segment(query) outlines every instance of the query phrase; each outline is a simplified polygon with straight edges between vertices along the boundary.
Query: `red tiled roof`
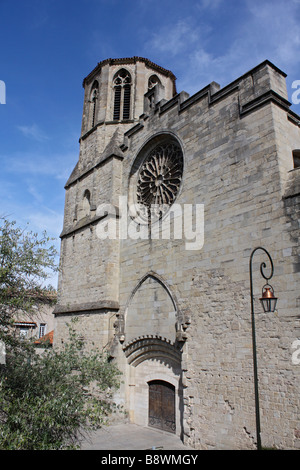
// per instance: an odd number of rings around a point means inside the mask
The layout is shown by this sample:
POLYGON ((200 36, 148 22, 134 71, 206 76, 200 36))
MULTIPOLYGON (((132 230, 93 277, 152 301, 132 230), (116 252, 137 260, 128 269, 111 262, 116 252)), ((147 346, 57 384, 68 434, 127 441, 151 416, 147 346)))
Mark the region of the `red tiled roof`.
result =
POLYGON ((53 336, 54 330, 51 331, 34 342, 36 344, 40 344, 44 342, 48 342, 48 340, 51 345, 53 344, 53 336))
POLYGON ((37 327, 37 323, 36 322, 26 321, 15 321, 14 324, 15 327, 23 327, 21 326, 28 327, 33 327, 33 328, 37 327))

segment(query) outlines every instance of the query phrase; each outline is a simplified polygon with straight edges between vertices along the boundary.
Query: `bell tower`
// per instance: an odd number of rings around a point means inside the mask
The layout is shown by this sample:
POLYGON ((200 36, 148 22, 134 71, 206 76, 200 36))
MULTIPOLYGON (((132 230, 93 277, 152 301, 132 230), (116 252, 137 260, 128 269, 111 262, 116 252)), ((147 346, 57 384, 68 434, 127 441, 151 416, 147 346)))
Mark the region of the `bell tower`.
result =
POLYGON ((80 153, 79 164, 81 168, 92 164, 91 158, 94 162, 110 142, 117 129, 124 133, 138 121, 140 116, 154 106, 156 102, 170 99, 176 94, 175 83, 176 79, 172 73, 143 58, 134 57, 126 59, 110 59, 100 62, 90 74, 83 80, 83 86, 85 91, 80 146, 80 153))
POLYGON ((123 164, 124 155, 121 148, 124 141, 124 133, 137 124, 141 115, 150 113, 158 102, 170 100, 176 93, 175 76, 169 71, 144 58, 133 57, 121 59, 108 59, 99 63, 83 81, 84 97, 79 159, 65 186, 66 191, 63 229, 61 235, 60 273, 59 280, 59 298, 55 313, 58 327, 55 342, 59 343, 65 334, 65 325, 69 320, 69 315, 78 316, 82 324, 81 328, 86 340, 101 346, 108 344, 112 337, 114 320, 119 308, 119 239, 98 239, 96 231, 97 224, 103 215, 97 215, 97 206, 109 203, 118 208, 119 198, 122 194, 123 164))

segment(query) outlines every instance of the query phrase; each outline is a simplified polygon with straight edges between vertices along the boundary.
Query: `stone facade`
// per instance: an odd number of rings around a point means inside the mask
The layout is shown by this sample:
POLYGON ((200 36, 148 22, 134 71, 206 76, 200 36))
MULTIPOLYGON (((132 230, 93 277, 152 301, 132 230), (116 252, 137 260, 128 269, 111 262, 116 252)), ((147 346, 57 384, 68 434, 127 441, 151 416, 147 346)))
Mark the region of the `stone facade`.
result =
POLYGON ((299 392, 300 364, 293 360, 293 344, 299 337, 300 304, 299 291, 299 197, 300 173, 295 156, 300 148, 299 116, 292 112, 288 101, 284 73, 267 60, 222 89, 214 82, 190 97, 186 92, 176 93, 174 74, 143 58, 134 57, 125 59, 110 59, 99 63, 83 82, 85 92, 79 160, 66 185, 65 215, 61 241, 61 268, 54 343, 58 348, 66 335, 66 324, 73 315, 79 318, 78 327, 88 347, 95 345, 108 349, 123 374, 123 383, 115 400, 124 405, 132 422, 143 425, 150 424, 149 384, 168 384, 175 392, 175 408, 172 429, 189 445, 199 449, 254 449, 256 440, 249 282, 249 261, 251 253, 258 246, 265 247, 272 256, 275 269, 271 283, 279 300, 276 313, 263 313, 259 301, 264 280, 260 274, 260 264, 269 262, 262 251, 255 254, 253 268, 262 442, 265 447, 300 448, 299 392), (156 202, 154 219, 147 204, 149 200, 156 202), (146 204, 144 218, 138 214, 142 201, 146 204), (187 216, 187 207, 194 211, 187 216))

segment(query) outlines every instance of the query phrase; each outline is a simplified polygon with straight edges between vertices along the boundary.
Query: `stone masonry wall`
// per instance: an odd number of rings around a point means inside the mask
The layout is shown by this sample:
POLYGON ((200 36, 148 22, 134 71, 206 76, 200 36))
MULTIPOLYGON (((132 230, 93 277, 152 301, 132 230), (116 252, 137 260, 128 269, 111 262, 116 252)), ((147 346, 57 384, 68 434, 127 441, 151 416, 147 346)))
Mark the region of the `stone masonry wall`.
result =
MULTIPOLYGON (((276 314, 263 314, 258 300, 265 280, 260 275, 260 263, 269 261, 258 251, 253 260, 253 268, 262 441, 264 447, 299 448, 300 424, 299 404, 300 366, 292 362, 292 344, 299 334, 299 204, 298 179, 293 166, 291 151, 300 147, 299 124, 289 116, 284 74, 267 61, 223 89, 213 83, 189 98, 184 92, 150 110, 148 116, 141 116, 138 124, 118 136, 118 149, 123 151, 122 156, 108 161, 68 188, 62 252, 63 269, 60 278, 60 305, 72 304, 69 313, 57 314, 56 342, 62 342, 66 333, 65 322, 74 315, 74 305, 78 307, 79 328, 89 344, 106 345, 111 341, 119 320, 123 335, 116 338, 114 355, 124 376, 119 398, 137 422, 146 421, 147 414, 139 415, 139 410, 145 406, 146 381, 168 369, 169 379, 177 388, 177 419, 186 443, 198 449, 253 449, 256 442, 250 304, 249 261, 252 250, 261 245, 272 255, 275 271, 271 283, 279 300, 276 314), (181 146, 184 159, 183 177, 176 202, 183 209, 185 204, 204 204, 204 244, 197 249, 187 249, 186 239, 142 239, 100 240, 97 236, 97 220, 87 220, 74 231, 73 208, 86 183, 93 186, 93 205, 108 201, 118 204, 118 197, 134 193, 136 181, 130 178, 134 165, 142 160, 153 139, 157 143, 168 135, 181 146), (152 332, 154 320, 158 320, 160 314, 169 314, 172 323, 183 323, 186 340, 181 343, 181 369, 171 373, 172 367, 158 357, 147 360, 135 367, 127 363, 123 348, 134 335, 142 336, 152 332), (140 314, 151 298, 151 282, 141 283, 152 272, 165 284, 169 296, 157 294, 153 301, 155 314, 148 313, 141 322, 140 314), (88 308, 87 302, 94 303, 92 310, 88 308)), ((83 147, 89 159, 88 145, 97 152, 97 145, 88 136, 83 147)), ((125 221, 138 231, 129 215, 125 221)))
MULTIPOLYGON (((126 185, 135 157, 151 136, 169 133, 181 143, 184 155, 184 172, 181 191, 176 203, 205 204, 205 239, 203 248, 198 251, 186 251, 184 240, 123 240, 121 246, 120 310, 124 309, 131 292, 146 272, 155 271, 170 285, 178 301, 178 310, 191 316, 191 323, 187 331, 188 338, 183 350, 184 416, 185 441, 197 448, 253 448, 256 439, 255 428, 249 282, 249 260, 252 249, 260 245, 266 247, 273 258, 275 269, 272 284, 279 298, 278 313, 274 315, 257 313, 257 342, 260 386, 262 442, 264 446, 293 447, 298 446, 299 410, 299 369, 291 361, 291 348, 298 320, 294 303, 289 294, 288 282, 295 286, 297 282, 286 254, 291 247, 290 237, 286 233, 286 220, 281 193, 282 171, 278 150, 277 134, 278 122, 287 122, 287 113, 271 101, 250 111, 250 100, 256 100, 269 89, 270 83, 282 85, 282 76, 270 66, 266 65, 252 74, 249 86, 249 75, 239 82, 239 87, 216 101, 212 95, 210 107, 207 92, 191 107, 178 108, 178 102, 165 111, 163 107, 143 123, 143 128, 127 139, 128 151, 124 154, 123 193, 127 192, 126 185)), ((262 312, 258 302, 264 282, 259 273, 260 262, 268 260, 257 254, 254 263, 255 308, 257 312, 262 312)))

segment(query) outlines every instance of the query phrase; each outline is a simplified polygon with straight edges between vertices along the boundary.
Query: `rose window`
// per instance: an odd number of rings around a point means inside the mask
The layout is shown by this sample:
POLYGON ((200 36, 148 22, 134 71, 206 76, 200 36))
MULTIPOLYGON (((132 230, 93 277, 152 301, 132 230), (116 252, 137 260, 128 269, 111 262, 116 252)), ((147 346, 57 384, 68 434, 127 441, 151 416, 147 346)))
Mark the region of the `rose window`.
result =
POLYGON ((151 151, 142 164, 139 174, 137 186, 137 201, 140 214, 146 218, 158 218, 165 214, 175 200, 179 190, 181 182, 183 169, 183 155, 181 149, 177 143, 173 143, 162 144, 158 145, 155 149, 151 151))

